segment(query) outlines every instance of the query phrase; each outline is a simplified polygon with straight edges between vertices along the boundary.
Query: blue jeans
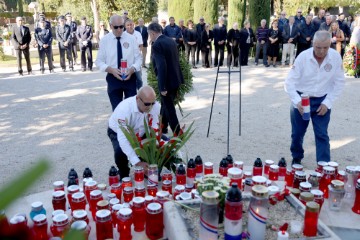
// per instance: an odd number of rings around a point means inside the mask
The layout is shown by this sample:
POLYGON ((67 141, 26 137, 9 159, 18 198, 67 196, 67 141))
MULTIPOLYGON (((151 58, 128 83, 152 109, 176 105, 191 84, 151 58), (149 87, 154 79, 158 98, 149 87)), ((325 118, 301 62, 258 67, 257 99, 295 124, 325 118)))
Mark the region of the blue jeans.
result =
MULTIPOLYGON (((330 147, 328 133, 327 131, 330 120, 331 109, 330 108, 324 116, 319 116, 316 111, 321 104, 325 97, 314 98, 310 98, 310 111, 311 119, 313 126, 315 136, 316 150, 316 160, 321 161, 330 162, 330 147)), ((303 159, 304 156, 303 141, 307 128, 309 124, 309 121, 303 119, 297 108, 291 107, 290 112, 292 131, 291 137, 292 141, 290 149, 294 159, 303 159)))
POLYGON ((267 55, 268 43, 266 42, 263 44, 262 45, 259 41, 258 43, 257 41, 256 48, 255 63, 258 63, 258 61, 260 53, 261 47, 263 51, 263 64, 266 65, 268 64, 267 59, 267 55))

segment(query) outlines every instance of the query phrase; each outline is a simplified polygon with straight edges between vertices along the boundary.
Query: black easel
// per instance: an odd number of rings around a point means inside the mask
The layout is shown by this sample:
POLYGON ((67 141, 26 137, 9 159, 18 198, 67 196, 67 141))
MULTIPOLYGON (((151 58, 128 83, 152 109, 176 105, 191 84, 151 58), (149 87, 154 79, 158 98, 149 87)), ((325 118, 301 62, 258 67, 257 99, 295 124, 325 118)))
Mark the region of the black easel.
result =
POLYGON ((229 63, 228 70, 224 71, 220 71, 220 67, 218 64, 216 78, 213 95, 211 109, 207 134, 207 137, 209 137, 209 133, 210 129, 212 115, 214 102, 217 84, 218 78, 219 73, 227 73, 228 75, 228 111, 227 132, 227 154, 229 154, 229 145, 230 137, 229 139, 230 131, 230 77, 231 73, 239 73, 239 136, 241 136, 241 63, 240 59, 241 57, 241 52, 239 52, 239 70, 230 70, 230 65, 229 63))

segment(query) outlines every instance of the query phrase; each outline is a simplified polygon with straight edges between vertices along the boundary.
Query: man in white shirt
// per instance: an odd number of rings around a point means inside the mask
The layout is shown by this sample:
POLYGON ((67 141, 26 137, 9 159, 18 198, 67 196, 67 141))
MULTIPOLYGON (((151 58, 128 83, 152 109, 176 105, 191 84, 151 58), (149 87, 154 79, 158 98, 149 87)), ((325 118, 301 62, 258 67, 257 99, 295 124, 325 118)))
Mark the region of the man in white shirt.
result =
POLYGON ((136 77, 135 72, 141 70, 142 58, 136 38, 128 33, 124 32, 124 22, 122 17, 118 15, 112 15, 109 22, 112 32, 104 36, 100 41, 98 55, 95 64, 100 70, 108 73, 106 77, 108 85, 108 93, 112 107, 113 111, 116 107, 123 99, 136 95, 136 77), (120 68, 121 60, 127 60, 127 69, 124 78, 120 68))
POLYGON ((137 95, 126 99, 119 104, 114 111, 109 120, 108 135, 113 145, 114 151, 115 162, 119 170, 121 178, 129 176, 128 160, 132 166, 137 165, 143 166, 146 173, 147 165, 145 162, 141 162, 139 158, 133 149, 120 128, 120 125, 125 127, 127 122, 130 126, 134 128, 135 133, 139 133, 139 136, 143 136, 145 132, 144 125, 144 117, 147 122, 150 116, 153 120, 151 125, 155 128, 158 128, 159 121, 160 107, 159 103, 156 100, 156 95, 153 89, 149 86, 144 86, 139 91, 137 95))
MULTIPOLYGON (((139 46, 140 51, 142 54, 143 46, 143 41, 141 33, 137 31, 135 31, 135 26, 133 20, 129 19, 125 21, 125 24, 126 32, 135 37, 137 42, 139 46)), ((141 68, 140 70, 135 72, 137 77, 136 88, 139 89, 142 87, 143 83, 142 79, 142 75, 141 68)))
POLYGON ((310 120, 303 120, 302 116, 305 111, 301 104, 301 98, 300 94, 307 94, 310 98, 310 116, 313 126, 315 136, 316 150, 316 160, 330 162, 330 147, 328 134, 327 130, 330 119, 331 110, 333 103, 340 95, 344 86, 344 71, 342 65, 342 60, 340 54, 334 50, 330 49, 331 36, 329 32, 325 31, 317 31, 314 36, 313 47, 302 52, 296 60, 285 81, 285 90, 288 94, 292 103, 290 114, 291 118, 292 132, 291 136, 292 140, 290 149, 293 157, 293 163, 300 163, 304 156, 303 141, 305 133, 310 120))

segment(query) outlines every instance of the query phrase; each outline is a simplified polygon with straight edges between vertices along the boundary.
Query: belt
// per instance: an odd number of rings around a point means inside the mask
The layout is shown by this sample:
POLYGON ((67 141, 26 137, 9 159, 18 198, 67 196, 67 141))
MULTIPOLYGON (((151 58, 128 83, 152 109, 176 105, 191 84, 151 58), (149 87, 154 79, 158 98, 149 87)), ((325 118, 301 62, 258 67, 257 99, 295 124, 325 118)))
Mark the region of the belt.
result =
MULTIPOLYGON (((327 96, 327 94, 324 95, 319 97, 315 96, 311 96, 310 94, 309 98, 316 98, 314 99, 319 98, 323 98, 327 96)), ((296 92, 300 95, 304 93, 303 92, 298 91, 296 92)))

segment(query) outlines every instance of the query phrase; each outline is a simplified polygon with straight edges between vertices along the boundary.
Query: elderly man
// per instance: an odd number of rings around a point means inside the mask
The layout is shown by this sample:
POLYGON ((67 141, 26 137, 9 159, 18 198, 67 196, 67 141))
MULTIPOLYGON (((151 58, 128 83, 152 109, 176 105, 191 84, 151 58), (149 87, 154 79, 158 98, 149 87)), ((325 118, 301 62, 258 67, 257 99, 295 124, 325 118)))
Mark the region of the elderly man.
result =
MULTIPOLYGON (((199 20, 199 23, 196 24, 197 37, 197 41, 196 58, 196 64, 199 64, 199 57, 201 49, 201 38, 202 34, 205 29, 205 20, 203 16, 201 16, 199 20)), ((202 66, 205 67, 205 59, 202 58, 202 66)))
POLYGON ((299 31, 297 26, 295 25, 295 21, 293 16, 289 16, 289 23, 283 27, 285 28, 284 29, 282 33, 283 48, 282 57, 282 67, 286 66, 285 65, 285 63, 288 53, 290 56, 290 60, 289 64, 291 67, 294 61, 294 52, 296 41, 297 43, 298 35, 299 31))
POLYGON ((295 25, 298 27, 300 27, 301 24, 305 23, 305 19, 303 15, 302 14, 302 9, 298 8, 300 9, 297 9, 297 12, 295 18, 295 25))
POLYGON ((124 22, 122 17, 118 15, 112 15, 109 22, 112 30, 109 34, 105 35, 103 39, 101 40, 97 58, 95 63, 101 71, 107 72, 106 78, 108 85, 107 89, 112 108, 113 111, 118 104, 122 101, 124 97, 127 98, 136 95, 136 77, 135 72, 140 71, 142 62, 142 56, 137 42, 135 37, 129 34, 124 31, 124 22), (122 60, 126 60, 127 66, 126 73, 122 74, 120 66, 122 60))
POLYGON ((73 66, 73 62, 71 50, 71 31, 70 26, 66 25, 65 22, 65 17, 63 16, 59 16, 58 19, 59 24, 56 28, 56 38, 58 42, 58 46, 60 54, 60 65, 64 72, 65 72, 66 70, 65 51, 67 60, 68 58, 70 71, 74 71, 73 66))
POLYGON ((331 15, 327 15, 325 18, 325 22, 321 23, 320 28, 319 26, 319 30, 322 30, 329 31, 332 21, 332 17, 331 15))
POLYGON ((286 17, 286 12, 284 11, 282 11, 280 15, 279 21, 278 22, 278 26, 280 33, 282 33, 284 26, 288 23, 288 19, 286 17))
POLYGON ((264 66, 267 66, 268 65, 267 60, 268 34, 269 29, 268 28, 266 25, 266 21, 267 20, 263 19, 261 21, 261 26, 257 28, 256 35, 257 41, 256 46, 255 65, 258 65, 258 61, 261 48, 263 52, 263 62, 264 66))
POLYGON ((180 27, 181 31, 181 38, 179 38, 179 42, 178 47, 179 52, 183 52, 183 53, 185 52, 184 37, 185 30, 187 29, 185 25, 184 24, 184 19, 180 19, 179 21, 179 25, 178 26, 180 27))
POLYGON ((301 103, 301 95, 305 94, 310 97, 310 116, 313 126, 315 136, 316 154, 316 161, 330 162, 330 148, 328 132, 328 125, 330 121, 330 113, 334 102, 340 95, 344 86, 344 73, 341 56, 336 50, 330 49, 331 39, 331 34, 326 31, 319 31, 314 34, 313 48, 303 51, 296 60, 285 81, 285 91, 290 97, 292 104, 290 112, 292 131, 291 137, 292 141, 290 149, 293 157, 293 163, 300 164, 304 156, 303 142, 306 131, 310 121, 308 120, 303 120, 304 108, 301 103))
POLYGON ((29 28, 25 26, 23 26, 23 18, 21 17, 17 17, 16 20, 16 24, 13 29, 11 37, 12 43, 14 47, 16 54, 18 68, 18 72, 21 77, 23 75, 22 64, 22 55, 23 53, 27 64, 27 70, 29 75, 32 74, 32 69, 30 60, 29 45, 29 44, 31 40, 31 36, 29 28))
POLYGON ((182 36, 180 27, 176 25, 174 17, 170 17, 169 20, 169 25, 167 25, 164 29, 163 34, 168 37, 173 39, 177 44, 179 44, 179 40, 182 36))
POLYGON ((91 72, 92 70, 93 63, 92 52, 92 45, 93 31, 91 26, 87 24, 87 20, 86 17, 82 17, 81 20, 81 24, 77 29, 76 36, 79 42, 79 44, 81 55, 81 67, 83 72, 85 72, 88 65, 88 67, 91 72))
POLYGON ((300 34, 298 38, 298 44, 297 48, 296 57, 303 51, 311 47, 312 38, 313 38, 315 32, 314 29, 314 24, 313 26, 311 19, 313 18, 309 15, 307 15, 306 18, 306 22, 303 24, 301 24, 299 31, 300 34))
POLYGON ((120 126, 126 127, 126 121, 132 128, 133 126, 135 132, 142 136, 145 134, 144 123, 144 118, 148 121, 149 116, 153 119, 152 123, 152 127, 157 128, 159 123, 160 106, 158 102, 156 102, 156 95, 153 89, 148 86, 144 86, 139 90, 138 95, 127 98, 118 105, 112 114, 109 120, 108 135, 113 145, 115 162, 119 170, 120 176, 121 178, 129 176, 129 172, 128 161, 133 166, 143 166, 146 171, 147 167, 147 163, 141 162, 126 137, 121 130, 120 126))
POLYGON ((224 56, 225 44, 226 46, 227 30, 226 26, 224 23, 224 17, 219 17, 218 20, 218 24, 215 24, 213 30, 214 41, 215 51, 214 65, 216 68, 219 64, 219 66, 223 66, 224 56), (219 56, 220 53, 220 58, 219 56))
POLYGON ((135 27, 135 30, 139 32, 141 32, 140 33, 142 37, 143 43, 142 52, 143 60, 142 67, 147 68, 145 64, 146 60, 147 53, 148 41, 148 35, 147 28, 144 24, 144 20, 141 18, 139 18, 138 21, 138 26, 135 27))
POLYGON ((319 31, 320 26, 324 21, 325 23, 325 11, 324 9, 320 9, 318 13, 318 16, 313 19, 314 31, 315 33, 318 29, 319 31))

